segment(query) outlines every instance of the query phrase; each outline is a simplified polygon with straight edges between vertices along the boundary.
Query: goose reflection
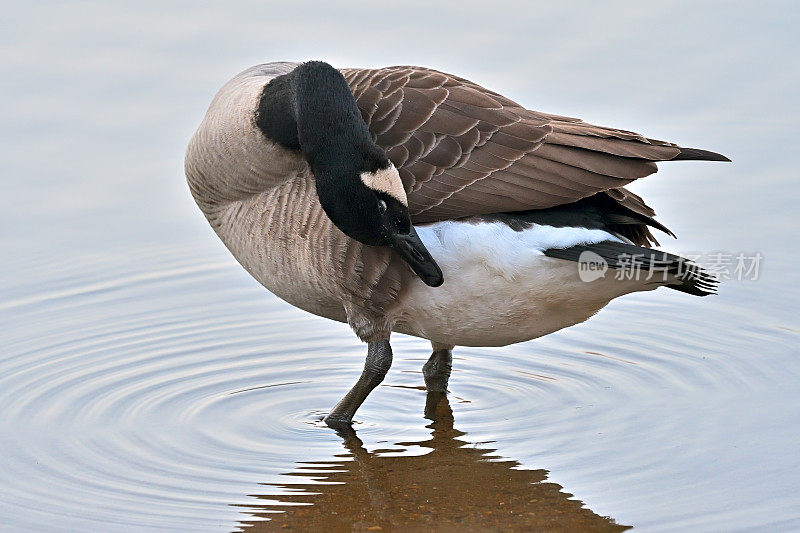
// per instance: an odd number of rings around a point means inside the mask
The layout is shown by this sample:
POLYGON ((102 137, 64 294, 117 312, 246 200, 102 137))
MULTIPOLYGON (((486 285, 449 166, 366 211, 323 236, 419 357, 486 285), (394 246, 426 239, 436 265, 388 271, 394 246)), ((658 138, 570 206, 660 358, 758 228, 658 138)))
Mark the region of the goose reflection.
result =
POLYGON ((428 392, 425 416, 433 421, 431 439, 421 442, 398 442, 399 446, 418 446, 431 449, 429 453, 419 456, 389 456, 367 451, 353 429, 338 431, 348 452, 338 460, 322 462, 300 468, 288 475, 309 478, 308 482, 267 485, 279 489, 280 494, 265 494, 256 496, 271 502, 260 506, 249 506, 249 515, 270 521, 243 521, 241 526, 248 531, 294 530, 333 531, 401 531, 514 530, 624 531, 630 527, 618 525, 610 518, 597 515, 554 483, 546 481, 548 471, 519 469, 520 464, 512 460, 499 460, 491 455, 496 450, 477 447, 459 438, 466 434, 453 428, 453 412, 444 393, 428 392))

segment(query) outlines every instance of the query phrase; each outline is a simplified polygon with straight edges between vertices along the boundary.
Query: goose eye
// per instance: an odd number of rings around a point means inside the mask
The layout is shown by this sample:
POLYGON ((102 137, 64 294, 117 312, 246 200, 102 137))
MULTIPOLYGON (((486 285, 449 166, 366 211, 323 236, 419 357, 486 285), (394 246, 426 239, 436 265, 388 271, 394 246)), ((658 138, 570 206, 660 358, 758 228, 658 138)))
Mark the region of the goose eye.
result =
POLYGON ((380 199, 378 201, 378 209, 381 215, 385 213, 387 209, 387 205, 384 200, 380 199))

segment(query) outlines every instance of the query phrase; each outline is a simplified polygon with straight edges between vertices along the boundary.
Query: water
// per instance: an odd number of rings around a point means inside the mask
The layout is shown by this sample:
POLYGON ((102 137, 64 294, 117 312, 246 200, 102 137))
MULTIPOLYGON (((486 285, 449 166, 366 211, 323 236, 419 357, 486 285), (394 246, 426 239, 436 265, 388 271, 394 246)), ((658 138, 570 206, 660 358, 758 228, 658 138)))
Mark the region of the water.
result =
POLYGON ((798 128, 797 10, 791 3, 773 5, 770 11, 719 4, 654 7, 576 5, 573 9, 509 4, 492 12, 470 4, 455 12, 422 4, 364 14, 358 5, 279 8, 246 3, 223 8, 192 3, 52 3, 9 6, 1 36, 2 100, 0 340, 0 528, 11 530, 229 531, 247 527, 444 528, 510 529, 526 527, 668 530, 796 530, 800 525, 800 378, 796 226, 799 192, 792 140, 798 128), (343 65, 424 64, 463 74, 535 108, 572 115, 726 153, 734 164, 675 163, 635 186, 681 240, 663 242, 672 251, 763 253, 759 280, 724 282, 719 296, 701 299, 663 290, 619 299, 587 323, 536 341, 499 349, 458 348, 448 398, 435 405, 437 423, 423 418, 426 400, 420 369, 430 350, 426 341, 394 336, 395 363, 387 379, 357 414, 356 436, 334 434, 319 421, 358 375, 366 351, 345 326, 305 314, 279 301, 251 280, 217 241, 188 195, 182 176, 182 149, 216 89, 235 72, 258 62, 312 57, 343 65))

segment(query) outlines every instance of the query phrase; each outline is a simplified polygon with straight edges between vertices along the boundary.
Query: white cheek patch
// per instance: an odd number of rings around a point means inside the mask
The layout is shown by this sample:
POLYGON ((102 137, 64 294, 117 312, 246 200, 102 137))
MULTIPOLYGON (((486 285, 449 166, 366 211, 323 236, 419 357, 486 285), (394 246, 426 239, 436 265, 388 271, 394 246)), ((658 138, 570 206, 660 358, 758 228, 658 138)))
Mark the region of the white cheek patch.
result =
POLYGON ((394 165, 390 163, 389 167, 372 173, 365 172, 360 175, 361 180, 365 186, 373 190, 379 191, 389 195, 396 199, 404 205, 408 206, 407 196, 398 172, 394 165))

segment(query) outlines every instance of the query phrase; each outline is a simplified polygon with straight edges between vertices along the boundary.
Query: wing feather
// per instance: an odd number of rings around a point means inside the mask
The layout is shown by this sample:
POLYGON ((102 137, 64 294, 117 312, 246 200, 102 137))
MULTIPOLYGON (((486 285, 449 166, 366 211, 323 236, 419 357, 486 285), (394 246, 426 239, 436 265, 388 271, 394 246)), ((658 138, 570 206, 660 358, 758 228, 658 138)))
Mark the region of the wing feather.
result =
POLYGON ((654 212, 637 196, 624 188, 628 183, 658 171, 655 162, 679 158, 705 158, 710 152, 683 149, 675 144, 647 138, 633 132, 584 123, 580 119, 528 110, 508 98, 460 77, 425 68, 401 66, 378 69, 343 69, 363 117, 375 139, 398 169, 408 194, 410 212, 415 223, 458 218, 475 215, 543 209, 571 203, 599 193, 617 204, 635 220, 669 231, 652 219, 654 212))

